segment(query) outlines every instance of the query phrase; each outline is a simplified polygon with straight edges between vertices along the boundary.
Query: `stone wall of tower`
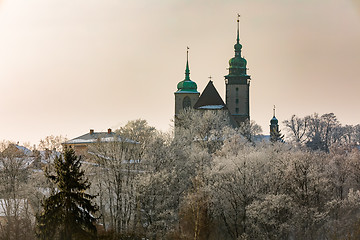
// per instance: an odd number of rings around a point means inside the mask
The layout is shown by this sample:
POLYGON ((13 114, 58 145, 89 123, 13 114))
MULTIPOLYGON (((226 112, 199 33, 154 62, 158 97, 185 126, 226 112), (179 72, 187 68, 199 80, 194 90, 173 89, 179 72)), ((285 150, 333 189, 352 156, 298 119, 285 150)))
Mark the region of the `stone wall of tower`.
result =
POLYGON ((184 108, 183 104, 185 96, 190 98, 190 106, 192 109, 195 103, 196 103, 199 98, 200 93, 196 92, 198 93, 175 93, 175 116, 179 114, 184 108))
POLYGON ((179 120, 177 119, 178 113, 179 115, 184 108, 184 99, 187 97, 189 97, 190 101, 190 108, 194 108, 193 107, 199 98, 200 93, 177 93, 176 91, 175 96, 175 115, 174 122, 175 126, 179 126, 179 120))
POLYGON ((237 122, 239 124, 247 119, 249 119, 249 85, 247 84, 227 84, 226 87, 226 104, 231 114, 237 122))

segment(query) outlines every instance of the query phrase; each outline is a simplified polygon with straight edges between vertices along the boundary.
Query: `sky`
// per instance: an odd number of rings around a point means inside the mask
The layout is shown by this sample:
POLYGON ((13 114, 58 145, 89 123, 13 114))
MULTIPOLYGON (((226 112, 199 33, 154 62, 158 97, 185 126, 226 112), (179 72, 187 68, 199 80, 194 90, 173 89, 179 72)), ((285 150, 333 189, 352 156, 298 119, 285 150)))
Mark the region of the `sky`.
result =
POLYGON ((248 63, 248 72, 251 76, 250 97, 250 118, 263 127, 263 134, 267 134, 274 104, 276 107, 276 115, 280 123, 295 114, 301 117, 316 112, 320 114, 333 112, 342 124, 360 124, 360 0, 205 0, 4 0, 0 0, 0 139, 37 144, 39 140, 50 135, 63 135, 70 139, 86 133, 91 129, 104 131, 125 125, 127 121, 141 118, 164 132, 170 129, 174 112, 174 93, 178 82, 184 79, 186 49, 189 45, 190 78, 197 83, 200 93, 205 88, 210 76, 223 99, 225 86, 224 77, 227 73, 228 60, 234 56, 237 13, 241 14, 240 41, 243 46, 242 52, 248 63))

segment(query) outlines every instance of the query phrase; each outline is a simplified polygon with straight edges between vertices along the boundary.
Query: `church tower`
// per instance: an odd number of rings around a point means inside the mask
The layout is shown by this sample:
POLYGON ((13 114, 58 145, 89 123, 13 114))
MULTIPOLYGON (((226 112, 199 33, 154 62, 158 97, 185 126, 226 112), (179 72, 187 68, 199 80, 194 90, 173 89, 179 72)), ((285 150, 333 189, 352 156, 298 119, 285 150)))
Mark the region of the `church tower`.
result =
POLYGON ((275 115, 275 107, 274 105, 273 112, 273 117, 270 121, 270 141, 274 142, 279 141, 283 142, 283 136, 280 132, 278 122, 278 120, 275 115))
POLYGON ((249 108, 249 95, 250 77, 247 73, 247 67, 246 69, 247 61, 241 55, 242 44, 240 44, 239 31, 239 19, 240 15, 238 15, 237 24, 237 38, 236 43, 234 46, 235 52, 235 56, 229 60, 229 74, 225 76, 226 92, 226 104, 231 114, 239 126, 240 123, 250 119, 249 108))
POLYGON ((197 90, 197 84, 191 80, 190 79, 190 73, 188 59, 188 52, 189 48, 187 48, 187 57, 185 73, 185 79, 182 81, 178 83, 177 88, 178 90, 174 93, 175 95, 175 126, 176 124, 176 118, 177 116, 183 109, 188 108, 193 108, 193 107, 199 98, 200 93, 197 90))

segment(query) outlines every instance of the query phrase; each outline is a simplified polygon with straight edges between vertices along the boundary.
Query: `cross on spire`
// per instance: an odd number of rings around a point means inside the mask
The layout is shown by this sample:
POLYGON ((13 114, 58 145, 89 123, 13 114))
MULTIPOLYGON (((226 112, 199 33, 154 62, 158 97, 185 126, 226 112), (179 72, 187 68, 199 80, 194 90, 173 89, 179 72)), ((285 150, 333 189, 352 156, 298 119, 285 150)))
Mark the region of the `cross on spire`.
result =
POLYGON ((240 37, 239 39, 240 31, 240 25, 239 27, 240 23, 239 24, 240 20, 240 16, 242 15, 238 14, 237 15, 237 43, 239 44, 240 37))
POLYGON ((208 78, 210 79, 210 82, 212 78, 211 74, 208 78))
POLYGON ((275 112, 276 106, 274 104, 273 111, 273 117, 275 117, 275 112))
POLYGON ((189 77, 190 73, 188 61, 189 49, 188 45, 187 47, 187 56, 186 65, 185 76, 185 80, 190 81, 190 75, 189 77))

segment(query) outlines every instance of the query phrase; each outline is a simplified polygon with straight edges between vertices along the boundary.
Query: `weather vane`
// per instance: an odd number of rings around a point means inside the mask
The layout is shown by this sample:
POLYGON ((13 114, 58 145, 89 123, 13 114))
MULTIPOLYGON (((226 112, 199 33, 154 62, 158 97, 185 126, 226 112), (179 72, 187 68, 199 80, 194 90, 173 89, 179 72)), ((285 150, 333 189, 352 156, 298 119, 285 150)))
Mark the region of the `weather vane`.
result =
POLYGON ((212 78, 211 74, 208 78, 210 79, 210 82, 212 78))

